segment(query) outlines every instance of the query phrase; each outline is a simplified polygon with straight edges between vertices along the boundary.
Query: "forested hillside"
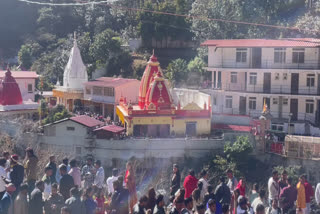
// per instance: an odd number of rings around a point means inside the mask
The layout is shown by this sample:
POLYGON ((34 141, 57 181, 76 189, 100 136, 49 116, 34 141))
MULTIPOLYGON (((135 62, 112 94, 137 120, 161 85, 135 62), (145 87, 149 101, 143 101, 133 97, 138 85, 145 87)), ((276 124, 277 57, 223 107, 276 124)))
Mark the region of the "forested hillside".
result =
MULTIPOLYGON (((142 38, 143 46, 140 52, 147 55, 151 53, 153 40, 159 41, 178 40, 178 41, 193 42, 195 50, 201 42, 207 39, 254 38, 266 38, 318 36, 320 25, 320 5, 314 0, 226 0, 120 0, 107 4, 75 6, 50 6, 33 4, 14 0, 0 0, 0 67, 4 65, 7 59, 19 55, 19 67, 24 70, 31 69, 36 71, 45 77, 46 83, 51 84, 62 78, 63 71, 72 43, 73 32, 76 31, 83 59, 90 73, 97 69, 105 70, 104 76, 120 75, 126 77, 140 77, 144 64, 136 63, 136 57, 121 46, 127 43, 129 38, 142 38), (238 24, 221 21, 207 20, 203 18, 218 19, 292 27, 297 27, 301 30, 280 29, 246 24, 238 24), (159 11, 164 13, 155 13, 151 11, 159 11)), ((200 51, 198 56, 190 62, 180 59, 169 64, 168 71, 168 77, 174 80, 182 76, 179 72, 202 72, 203 59, 204 55, 200 51)), ((58 3, 75 3, 79 1, 67 0, 34 0, 38 2, 58 3)), ((141 61, 145 61, 146 55, 141 61)))

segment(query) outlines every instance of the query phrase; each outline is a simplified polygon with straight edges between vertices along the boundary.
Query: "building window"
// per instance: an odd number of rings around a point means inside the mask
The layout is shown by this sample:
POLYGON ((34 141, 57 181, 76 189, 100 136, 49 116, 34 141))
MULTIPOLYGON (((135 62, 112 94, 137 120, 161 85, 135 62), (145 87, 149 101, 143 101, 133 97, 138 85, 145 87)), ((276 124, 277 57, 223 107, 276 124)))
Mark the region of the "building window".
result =
POLYGON ((257 73, 250 73, 250 77, 249 82, 250 85, 256 85, 257 83, 257 73))
POLYGON ((94 86, 93 89, 93 95, 103 95, 103 88, 102 87, 98 87, 94 86))
POLYGON ((252 110, 256 110, 256 98, 254 97, 249 97, 249 109, 252 110))
POLYGON ((70 126, 66 127, 67 131, 74 131, 75 129, 75 127, 68 127, 70 126))
POLYGON ((91 88, 86 88, 86 94, 91 95, 91 88))
POLYGON ((236 51, 236 62, 244 63, 247 62, 247 48, 237 48, 236 51))
POLYGON ((28 84, 28 93, 33 93, 33 85, 32 84, 28 84))
POLYGON ((283 73, 283 80, 287 80, 287 73, 283 73))
POLYGON ((237 72, 231 72, 231 83, 237 83, 237 72))
POLYGON ((232 108, 232 96, 226 96, 226 108, 232 108))
POLYGON ((312 100, 306 100, 306 113, 308 113, 313 114, 314 110, 314 101, 312 100))
POLYGON ((273 105, 277 105, 278 103, 278 98, 273 98, 273 105))
POLYGON ((307 86, 310 87, 314 87, 315 85, 315 74, 307 74, 307 86))
POLYGON ((275 80, 279 80, 280 76, 280 74, 279 73, 275 73, 275 80))
POLYGON ((283 98, 283 105, 288 105, 288 99, 287 98, 283 98))
POLYGON ((104 89, 104 95, 107 96, 114 97, 114 88, 106 87, 104 89))
POLYGON ((284 128, 282 124, 272 124, 271 127, 272 130, 277 131, 283 131, 284 129, 282 128, 284 128))
POLYGON ((274 63, 285 63, 286 59, 286 48, 275 48, 274 51, 274 63))
POLYGON ((305 49, 303 48, 293 48, 292 58, 292 62, 295 63, 304 63, 305 53, 305 49))

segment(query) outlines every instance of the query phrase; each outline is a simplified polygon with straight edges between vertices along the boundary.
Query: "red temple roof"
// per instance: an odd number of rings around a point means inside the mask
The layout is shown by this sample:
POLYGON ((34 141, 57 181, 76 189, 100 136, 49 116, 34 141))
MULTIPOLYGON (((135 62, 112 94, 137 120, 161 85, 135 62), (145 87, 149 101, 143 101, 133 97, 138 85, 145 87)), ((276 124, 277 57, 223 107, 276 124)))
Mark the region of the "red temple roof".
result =
POLYGON ((0 95, 0 104, 3 105, 17 105, 22 104, 23 101, 20 89, 14 77, 13 78, 10 70, 9 67, 5 73, 5 76, 2 82, 2 87, 0 95))
POLYGON ((75 122, 79 123, 90 128, 98 126, 104 125, 104 123, 100 121, 86 115, 82 115, 80 116, 72 117, 69 119, 75 122))
POLYGON ((93 130, 96 131, 102 130, 111 132, 115 133, 119 133, 125 131, 125 128, 120 126, 112 125, 107 125, 109 126, 104 126, 100 128, 93 130))

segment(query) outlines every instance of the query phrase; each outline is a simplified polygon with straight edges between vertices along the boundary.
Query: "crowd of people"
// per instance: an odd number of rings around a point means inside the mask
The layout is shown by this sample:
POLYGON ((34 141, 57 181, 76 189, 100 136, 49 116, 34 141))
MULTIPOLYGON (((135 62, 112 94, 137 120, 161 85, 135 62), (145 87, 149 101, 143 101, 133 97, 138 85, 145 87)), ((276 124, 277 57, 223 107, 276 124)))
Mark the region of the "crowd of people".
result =
POLYGON ((305 175, 300 176, 298 184, 294 184, 292 178, 288 176, 286 171, 282 171, 280 180, 278 171, 273 171, 266 188, 259 188, 258 184, 254 184, 250 191, 244 178, 237 180, 230 169, 226 171, 226 175, 219 178, 219 184, 215 187, 208 181, 209 175, 206 170, 202 170, 198 177, 191 168, 188 175, 182 180, 178 164, 174 164, 172 174, 168 202, 166 199, 167 195, 159 194, 154 188, 150 188, 146 195, 137 196, 135 170, 131 162, 127 162, 125 173, 121 174, 118 168, 114 168, 110 177, 106 178, 104 169, 100 160, 95 161, 91 158, 87 158, 86 164, 80 167, 78 160, 65 158, 58 165, 55 156, 50 156, 44 169, 39 169, 38 163, 39 161, 32 148, 27 148, 24 161, 20 161, 19 156, 5 151, 0 159, 0 214, 130 214, 236 214, 287 214, 296 213, 307 214, 311 213, 311 201, 314 197, 317 203, 320 204, 320 183, 316 188, 315 194, 312 186, 306 179, 305 175), (39 170, 44 173, 38 180, 39 170))

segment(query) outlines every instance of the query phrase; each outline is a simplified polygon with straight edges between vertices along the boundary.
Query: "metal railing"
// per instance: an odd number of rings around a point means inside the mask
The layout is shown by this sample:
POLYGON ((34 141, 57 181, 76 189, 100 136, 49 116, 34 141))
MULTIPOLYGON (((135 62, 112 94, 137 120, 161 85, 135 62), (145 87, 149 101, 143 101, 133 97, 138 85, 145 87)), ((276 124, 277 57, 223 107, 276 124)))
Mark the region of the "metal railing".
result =
POLYGON ((291 61, 292 62, 275 63, 274 60, 261 60, 261 63, 257 63, 249 62, 247 58, 247 62, 237 62, 234 60, 223 60, 219 63, 217 63, 208 67, 217 68, 238 68, 267 69, 305 69, 309 70, 316 69, 320 69, 320 61, 318 60, 304 60, 304 62, 295 63, 291 61))

